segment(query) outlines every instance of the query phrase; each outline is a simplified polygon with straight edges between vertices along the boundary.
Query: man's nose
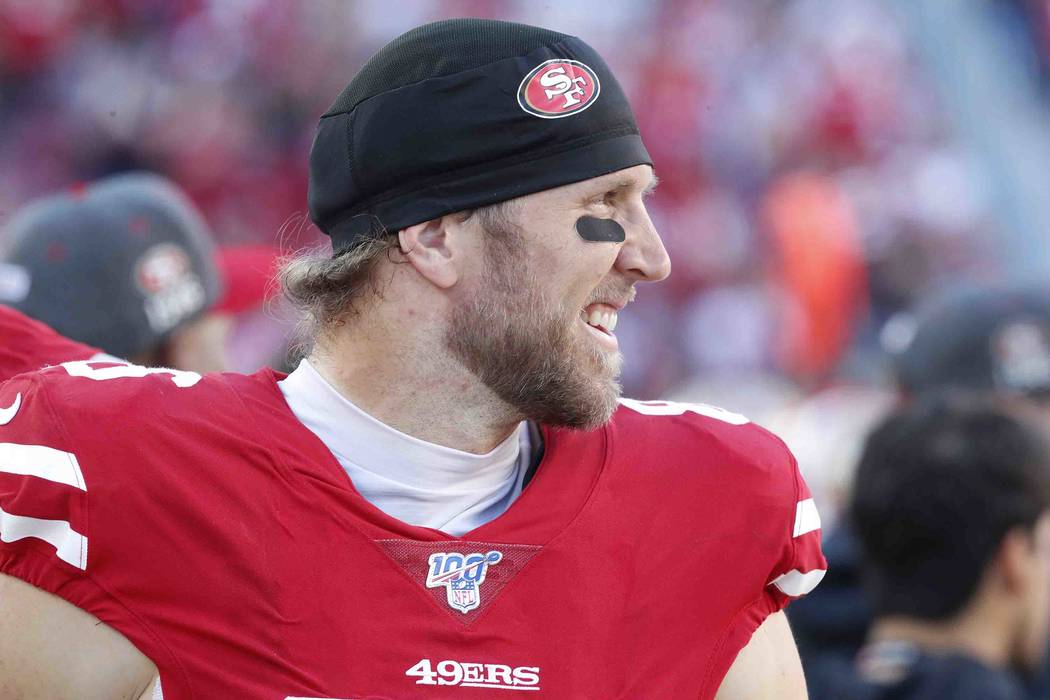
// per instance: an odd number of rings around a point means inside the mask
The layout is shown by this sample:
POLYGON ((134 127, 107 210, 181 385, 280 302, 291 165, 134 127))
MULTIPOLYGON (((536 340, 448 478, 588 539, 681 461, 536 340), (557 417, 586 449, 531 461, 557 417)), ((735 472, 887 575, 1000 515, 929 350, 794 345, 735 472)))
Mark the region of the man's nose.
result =
POLYGON ((665 279, 671 272, 671 262, 660 237, 643 206, 641 211, 626 229, 626 238, 617 258, 616 267, 618 271, 636 281, 656 282, 665 279))

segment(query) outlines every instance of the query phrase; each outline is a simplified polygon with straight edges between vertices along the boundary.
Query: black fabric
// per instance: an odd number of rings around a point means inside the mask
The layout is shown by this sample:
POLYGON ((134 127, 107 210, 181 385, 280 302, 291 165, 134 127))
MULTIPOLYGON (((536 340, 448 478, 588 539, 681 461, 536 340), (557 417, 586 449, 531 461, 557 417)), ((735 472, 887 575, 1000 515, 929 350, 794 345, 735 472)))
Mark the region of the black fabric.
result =
POLYGON ((1019 677, 1012 673, 991 668, 971 658, 957 654, 945 655, 920 654, 911 665, 906 676, 897 683, 870 683, 871 694, 866 697, 874 700, 1027 700, 1027 695, 1019 677))
POLYGON ((1050 648, 1044 655, 1044 661, 1032 677, 1028 679, 1028 696, 1034 700, 1045 700, 1050 699, 1050 648))
POLYGON ((491 20, 465 18, 438 21, 415 28, 396 38, 373 55, 335 101, 325 116, 350 111, 363 101, 379 94, 420 81, 453 74, 505 59, 526 54, 535 49, 570 37, 555 31, 523 24, 491 20))
POLYGON ((331 236, 336 253, 376 231, 395 232, 412 224, 590 178, 639 164, 651 164, 625 95, 601 57, 580 39, 537 28, 486 20, 451 20, 417 29, 395 40, 372 59, 322 118, 312 148, 309 201, 312 219, 331 236), (595 73, 601 88, 586 109, 554 118, 542 118, 526 112, 517 102, 522 80, 544 62, 553 60, 580 61, 595 73), (438 61, 436 56, 468 45, 486 46, 477 56, 448 55, 438 61))
POLYGON ((970 657, 957 654, 930 655, 912 647, 906 658, 883 660, 881 673, 889 673, 891 677, 883 678, 871 677, 865 670, 869 663, 864 660, 867 650, 863 652, 855 664, 841 659, 825 661, 822 675, 814 676, 806 675, 810 700, 1036 700, 1037 696, 1029 696, 1018 674, 1008 671, 991 668, 970 657), (827 672, 834 667, 835 672, 827 672))

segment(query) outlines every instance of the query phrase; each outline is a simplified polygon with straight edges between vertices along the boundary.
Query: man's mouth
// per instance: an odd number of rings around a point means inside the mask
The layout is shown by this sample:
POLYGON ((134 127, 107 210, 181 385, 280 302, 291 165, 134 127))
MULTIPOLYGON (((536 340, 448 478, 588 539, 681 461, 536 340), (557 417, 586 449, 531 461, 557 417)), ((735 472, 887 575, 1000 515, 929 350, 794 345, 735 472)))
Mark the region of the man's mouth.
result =
POLYGON ((596 303, 587 306, 581 311, 580 318, 588 333, 604 351, 614 353, 619 350, 619 341, 613 332, 617 324, 618 316, 618 309, 614 306, 604 303, 596 303))
POLYGON ((615 330, 618 319, 618 313, 617 309, 608 305, 599 303, 588 306, 581 313, 581 319, 588 325, 610 335, 615 330))

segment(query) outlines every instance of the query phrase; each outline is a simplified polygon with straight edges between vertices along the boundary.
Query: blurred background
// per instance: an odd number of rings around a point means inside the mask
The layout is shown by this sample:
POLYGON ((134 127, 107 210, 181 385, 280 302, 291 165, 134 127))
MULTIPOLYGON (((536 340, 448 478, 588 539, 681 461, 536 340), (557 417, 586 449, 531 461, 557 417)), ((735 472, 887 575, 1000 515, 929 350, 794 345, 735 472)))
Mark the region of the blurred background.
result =
MULTIPOLYGON (((782 433, 795 450, 829 524, 834 521, 859 437, 890 402, 884 347, 907 335, 906 310, 937 288, 961 281, 1037 278, 1050 270, 1050 1, 826 0, 398 0, 0 0, 0 223, 27 199, 128 168, 159 171, 178 182, 204 212, 221 244, 275 243, 287 252, 323 241, 306 217, 307 157, 317 118, 368 56, 394 36, 422 22, 456 16, 483 16, 535 23, 582 36, 606 56, 630 97, 662 181, 650 208, 675 264, 671 280, 644 290, 617 330, 626 355, 625 393, 641 398, 670 397, 709 402, 742 411, 782 433)), ((278 303, 239 318, 231 354, 241 370, 282 363, 290 320, 278 303)))

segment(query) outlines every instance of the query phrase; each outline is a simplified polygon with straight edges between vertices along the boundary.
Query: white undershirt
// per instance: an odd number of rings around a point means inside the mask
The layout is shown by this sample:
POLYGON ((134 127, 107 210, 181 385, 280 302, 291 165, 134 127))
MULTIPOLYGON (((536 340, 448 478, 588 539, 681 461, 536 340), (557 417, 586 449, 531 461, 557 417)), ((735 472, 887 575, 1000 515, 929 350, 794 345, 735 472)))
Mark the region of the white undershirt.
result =
POLYGON ((346 471, 358 493, 385 513, 413 525, 435 528, 459 536, 499 516, 521 493, 531 454, 528 425, 524 422, 504 441, 488 454, 478 455, 426 442, 389 427, 365 412, 344 397, 304 359, 296 370, 277 383, 295 416, 328 447, 346 471))

